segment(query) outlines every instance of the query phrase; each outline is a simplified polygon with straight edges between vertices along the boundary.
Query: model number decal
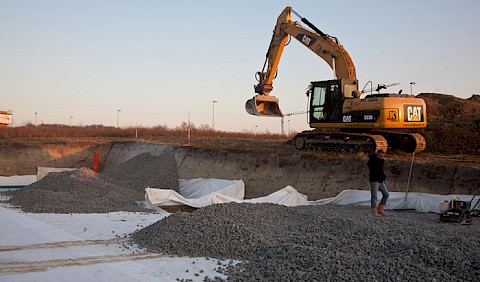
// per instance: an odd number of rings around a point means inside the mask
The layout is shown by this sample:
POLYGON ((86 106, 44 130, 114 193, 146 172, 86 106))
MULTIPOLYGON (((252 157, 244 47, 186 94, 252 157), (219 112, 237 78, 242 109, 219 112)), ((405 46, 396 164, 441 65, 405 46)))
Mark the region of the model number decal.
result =
POLYGON ((380 113, 379 111, 348 111, 342 115, 344 124, 345 123, 372 123, 376 122, 379 117, 380 113))

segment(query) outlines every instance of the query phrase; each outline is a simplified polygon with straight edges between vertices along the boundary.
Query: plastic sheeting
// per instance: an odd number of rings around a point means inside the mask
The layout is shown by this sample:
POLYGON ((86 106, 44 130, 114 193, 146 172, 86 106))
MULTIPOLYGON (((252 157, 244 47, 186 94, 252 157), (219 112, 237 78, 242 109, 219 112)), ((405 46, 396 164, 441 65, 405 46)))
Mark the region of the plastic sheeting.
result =
MULTIPOLYGON (((315 201, 308 201, 306 196, 300 193, 293 186, 288 186, 267 196, 263 197, 245 200, 244 195, 245 188, 243 181, 239 180, 205 179, 201 179, 180 180, 180 193, 170 190, 150 188, 146 188, 146 206, 150 208, 157 209, 163 206, 182 205, 186 205, 199 208, 213 204, 233 202, 242 203, 273 203, 287 206, 316 205, 334 204, 341 205, 353 205, 370 206, 370 191, 360 190, 344 190, 335 197, 323 199, 315 201)), ((385 209, 391 210, 400 209, 411 209, 420 212, 432 212, 437 213, 441 212, 441 205, 449 201, 456 196, 463 201, 472 201, 472 195, 440 195, 412 192, 407 194, 402 192, 391 192, 385 209)), ((480 199, 477 197, 473 201, 472 206, 480 199)), ((380 191, 378 196, 379 202, 382 197, 380 191)))
POLYGON ((309 205, 307 198, 307 196, 300 193, 292 186, 286 186, 286 187, 273 193, 267 196, 242 201, 244 202, 251 203, 274 203, 283 205, 288 206, 294 206, 309 205))
MULTIPOLYGON (((96 281, 138 281, 147 282, 170 281, 203 281, 204 276, 212 277, 219 276, 226 282, 228 276, 215 272, 218 261, 204 257, 198 258, 166 256, 161 254, 146 253, 133 246, 126 248, 123 241, 117 237, 121 234, 131 234, 140 228, 154 223, 166 217, 170 213, 147 213, 121 212, 86 214, 68 214, 24 213, 17 209, 0 206, 0 281, 38 281, 61 282, 66 281, 73 282, 96 281)), ((226 266, 230 261, 222 261, 226 266)))
POLYGON ((243 181, 239 180, 211 179, 207 179, 199 178, 197 179, 179 179, 179 191, 180 195, 188 199, 198 199, 202 197, 206 196, 212 193, 217 193, 237 199, 243 199, 245 190, 243 181))
POLYGON ((16 175, 14 176, 10 176, 6 177, 4 176, 0 176, 0 188, 18 188, 26 186, 31 184, 37 181, 36 175, 22 175, 20 176, 16 175))
POLYGON ((198 178, 200 179, 182 180, 179 181, 179 190, 183 195, 171 189, 158 189, 149 187, 145 189, 146 207, 153 208, 156 206, 165 206, 186 205, 194 207, 202 207, 217 203, 221 203, 242 200, 244 197, 244 182, 240 180, 205 179, 204 179, 198 178))
POLYGON ((148 188, 146 190, 146 206, 154 209, 157 207, 177 205, 186 205, 199 208, 213 204, 233 202, 258 203, 274 203, 289 206, 308 205, 307 197, 299 193, 296 189, 291 186, 286 187, 267 196, 248 200, 244 200, 244 193, 245 189, 243 181, 239 180, 205 179, 179 180, 180 189, 178 194, 175 190, 148 188))
MULTIPOLYGON (((389 192, 389 198, 385 207, 385 209, 389 209, 393 210, 398 209, 412 209, 421 212, 429 212, 440 213, 440 205, 445 202, 449 202, 453 197, 458 196, 463 201, 471 201, 473 196, 471 195, 441 195, 422 193, 411 192, 407 194, 403 192, 389 192)), ((320 205, 327 204, 350 205, 370 206, 370 191, 356 190, 344 190, 335 197, 312 201, 309 203, 320 205)), ((378 202, 382 198, 380 191, 377 196, 378 202)), ((472 206, 480 199, 477 197, 473 201, 472 206)))

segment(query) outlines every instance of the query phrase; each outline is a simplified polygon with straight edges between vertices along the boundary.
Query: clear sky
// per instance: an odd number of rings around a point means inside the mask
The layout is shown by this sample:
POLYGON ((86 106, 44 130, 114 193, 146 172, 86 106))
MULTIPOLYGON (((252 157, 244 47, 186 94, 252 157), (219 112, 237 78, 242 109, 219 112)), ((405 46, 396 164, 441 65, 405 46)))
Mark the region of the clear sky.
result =
MULTIPOLYGON (((16 126, 34 121, 37 112, 37 122, 79 125, 101 124, 116 126, 118 113, 120 126, 142 125, 146 126, 163 125, 174 127, 189 120, 197 126, 211 124, 215 113, 215 129, 230 131, 280 132, 280 118, 261 118, 248 115, 244 109, 245 101, 254 96, 255 72, 261 70, 277 17, 286 6, 290 6, 324 32, 337 37, 353 59, 361 88, 370 80, 375 84, 402 83, 388 90, 410 94, 410 82, 414 81, 413 93, 436 92, 467 98, 480 93, 480 0, 412 0, 320 1, 316 0, 294 1, 269 1, 253 0, 231 1, 193 0, 189 1, 103 0, 0 0, 0 109, 13 109, 16 126), (213 100, 218 101, 213 112, 213 100)), ((291 43, 285 48, 272 94, 278 97, 283 113, 306 110, 307 103, 305 90, 310 81, 332 79, 332 73, 327 64, 293 38, 291 43)), ((308 128, 306 115, 285 117, 285 130, 300 131, 308 128)))

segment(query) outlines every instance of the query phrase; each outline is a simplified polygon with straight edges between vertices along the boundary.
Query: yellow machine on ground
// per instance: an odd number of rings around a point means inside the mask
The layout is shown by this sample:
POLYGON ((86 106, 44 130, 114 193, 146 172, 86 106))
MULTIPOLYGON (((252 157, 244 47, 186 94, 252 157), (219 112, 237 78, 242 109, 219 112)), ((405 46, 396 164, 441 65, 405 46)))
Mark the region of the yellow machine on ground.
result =
POLYGON ((255 86, 255 97, 247 101, 245 107, 248 113, 257 116, 268 116, 279 117, 283 116, 278 104, 279 100, 270 94, 280 59, 289 36, 295 38, 321 58, 333 69, 336 79, 312 82, 307 93, 309 97, 309 126, 316 129, 302 132, 294 136, 294 144, 297 149, 313 148, 370 152, 380 149, 399 149, 406 152, 419 152, 424 150, 426 145, 425 138, 414 130, 427 127, 426 106, 424 100, 411 95, 401 94, 381 93, 369 95, 361 99, 354 65, 349 55, 335 37, 325 34, 307 20, 287 6, 278 18, 269 47, 266 60, 262 71, 257 73, 257 79, 259 83, 255 86), (300 18, 311 30, 304 29, 298 22, 290 20, 292 12, 300 18))

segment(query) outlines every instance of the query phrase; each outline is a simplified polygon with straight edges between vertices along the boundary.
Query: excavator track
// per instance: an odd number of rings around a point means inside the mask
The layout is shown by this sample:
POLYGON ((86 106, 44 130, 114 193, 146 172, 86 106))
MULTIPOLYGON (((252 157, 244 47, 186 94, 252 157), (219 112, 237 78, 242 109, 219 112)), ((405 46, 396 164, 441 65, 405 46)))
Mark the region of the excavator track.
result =
POLYGON ((361 152, 370 153, 382 149, 387 152, 388 146, 387 140, 383 136, 375 134, 352 133, 338 132, 324 132, 313 130, 311 131, 305 131, 298 134, 293 138, 294 147, 298 150, 309 149, 319 149, 329 151, 338 151, 361 152))
POLYGON ((386 131, 381 131, 369 133, 330 132, 324 132, 316 130, 306 131, 297 134, 293 139, 293 145, 297 150, 310 149, 319 149, 327 151, 338 151, 361 152, 369 153, 374 152, 380 149, 387 151, 389 148, 393 150, 400 150, 407 153, 417 153, 426 149, 426 141, 423 135, 416 133, 410 133, 386 131))
POLYGON ((410 133, 391 131, 378 131, 373 133, 376 134, 381 135, 387 140, 389 147, 393 150, 400 150, 407 153, 413 153, 413 152, 417 153, 426 150, 426 141, 424 136, 418 133, 410 133))

